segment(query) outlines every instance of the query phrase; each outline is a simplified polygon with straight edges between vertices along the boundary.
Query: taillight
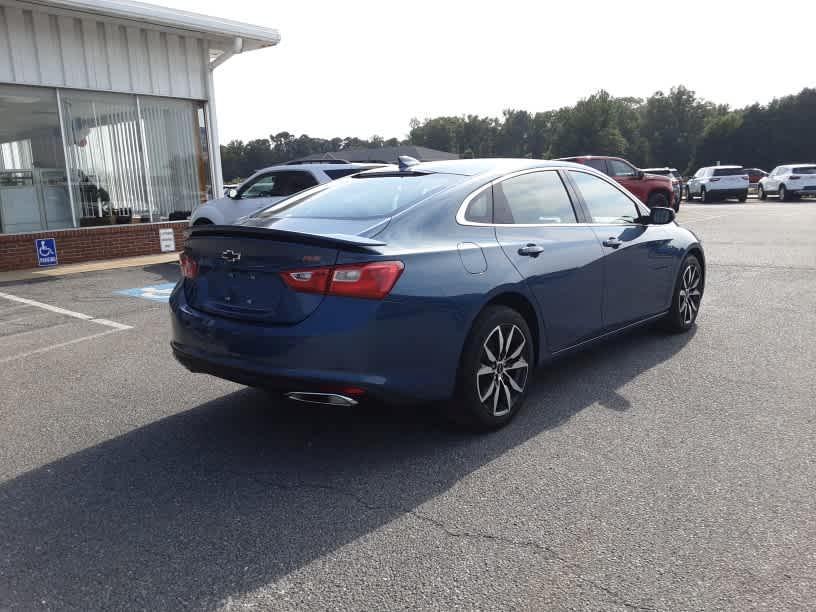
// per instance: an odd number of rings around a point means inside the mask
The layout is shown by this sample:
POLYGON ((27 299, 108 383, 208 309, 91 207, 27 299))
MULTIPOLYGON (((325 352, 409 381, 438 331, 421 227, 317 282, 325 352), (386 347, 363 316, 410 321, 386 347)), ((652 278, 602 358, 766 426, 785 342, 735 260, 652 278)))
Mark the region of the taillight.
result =
POLYGON ((184 278, 193 279, 197 277, 199 270, 198 262, 194 259, 186 252, 182 252, 179 257, 181 271, 184 278))
POLYGON ((280 275, 286 285, 298 292, 313 293, 318 293, 322 294, 326 292, 332 268, 313 268, 311 269, 297 270, 281 273, 280 275))
POLYGON ((404 264, 399 261, 384 261, 361 264, 342 265, 331 268, 317 268, 287 271, 280 274, 285 284, 292 289, 299 292, 318 293, 340 296, 373 299, 381 299, 388 295, 404 269, 404 264))
POLYGON ((802 177, 798 175, 791 175, 789 178, 792 180, 798 180, 802 177))

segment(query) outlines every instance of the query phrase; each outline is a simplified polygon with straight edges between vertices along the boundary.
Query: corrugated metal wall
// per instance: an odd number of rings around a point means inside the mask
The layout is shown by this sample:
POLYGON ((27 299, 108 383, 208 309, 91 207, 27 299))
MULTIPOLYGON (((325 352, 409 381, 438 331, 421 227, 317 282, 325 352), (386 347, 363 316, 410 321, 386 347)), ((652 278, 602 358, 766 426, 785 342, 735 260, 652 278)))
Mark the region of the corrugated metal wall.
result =
POLYGON ((206 62, 208 58, 208 47, 203 39, 129 25, 98 20, 92 16, 77 18, 60 13, 51 14, 38 8, 29 9, 24 3, 0 1, 0 82, 113 91, 197 99, 206 99, 206 62))

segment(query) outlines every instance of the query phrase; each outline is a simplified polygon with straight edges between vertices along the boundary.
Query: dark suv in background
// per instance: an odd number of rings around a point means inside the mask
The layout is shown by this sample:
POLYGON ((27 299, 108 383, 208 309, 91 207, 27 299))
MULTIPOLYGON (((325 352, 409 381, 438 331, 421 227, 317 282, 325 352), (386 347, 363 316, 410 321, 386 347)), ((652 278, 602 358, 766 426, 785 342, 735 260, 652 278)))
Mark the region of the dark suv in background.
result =
POLYGON ((617 181, 649 207, 672 207, 676 212, 679 208, 680 200, 676 193, 670 177, 647 173, 639 169, 626 160, 618 157, 600 156, 591 155, 562 158, 562 160, 584 164, 594 168, 606 174, 617 181))

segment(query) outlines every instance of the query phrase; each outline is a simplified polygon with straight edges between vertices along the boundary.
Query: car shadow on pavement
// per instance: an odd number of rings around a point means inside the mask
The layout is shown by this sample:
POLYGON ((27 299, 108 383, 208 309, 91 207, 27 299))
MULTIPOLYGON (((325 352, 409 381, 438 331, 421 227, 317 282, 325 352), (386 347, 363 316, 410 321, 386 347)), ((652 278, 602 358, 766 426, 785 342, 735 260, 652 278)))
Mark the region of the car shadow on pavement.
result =
POLYGON ((145 273, 153 274, 168 282, 177 283, 181 276, 181 273, 177 262, 168 262, 170 263, 152 264, 141 267, 145 273))
POLYGON ((581 410, 596 403, 618 411, 630 408, 617 389, 680 351, 694 334, 672 336, 646 329, 559 362, 540 372, 527 407, 509 427, 489 435, 475 435, 456 431, 425 410, 375 407, 353 411, 274 403, 262 392, 245 389, 151 424, 22 475, 0 485, 0 609, 210 609, 232 596, 259 588, 407 514, 509 450, 564 423, 581 410))

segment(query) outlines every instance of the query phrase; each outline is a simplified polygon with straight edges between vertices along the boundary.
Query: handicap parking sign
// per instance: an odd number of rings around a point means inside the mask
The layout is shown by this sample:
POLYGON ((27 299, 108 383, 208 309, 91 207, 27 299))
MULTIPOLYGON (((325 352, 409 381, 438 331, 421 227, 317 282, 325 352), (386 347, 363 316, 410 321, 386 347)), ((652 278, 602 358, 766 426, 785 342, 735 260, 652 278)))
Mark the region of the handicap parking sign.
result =
POLYGON ((47 238, 43 239, 35 239, 35 248, 37 256, 38 264, 41 267, 57 265, 58 261, 57 256, 57 251, 55 238, 47 238))

